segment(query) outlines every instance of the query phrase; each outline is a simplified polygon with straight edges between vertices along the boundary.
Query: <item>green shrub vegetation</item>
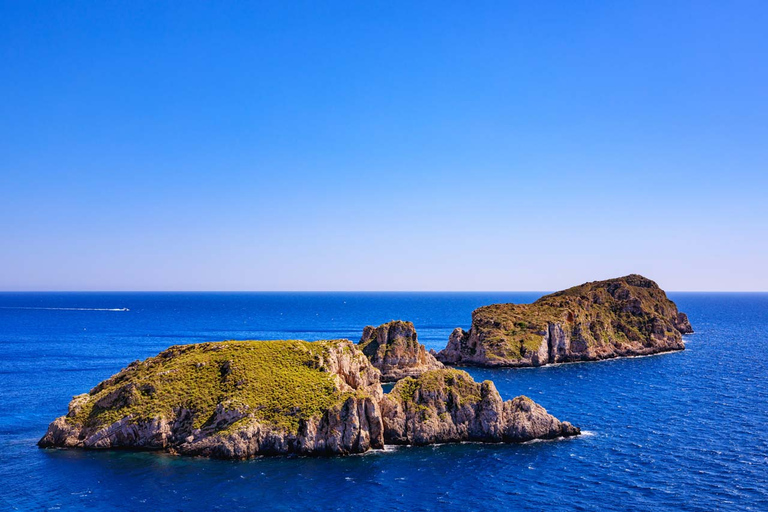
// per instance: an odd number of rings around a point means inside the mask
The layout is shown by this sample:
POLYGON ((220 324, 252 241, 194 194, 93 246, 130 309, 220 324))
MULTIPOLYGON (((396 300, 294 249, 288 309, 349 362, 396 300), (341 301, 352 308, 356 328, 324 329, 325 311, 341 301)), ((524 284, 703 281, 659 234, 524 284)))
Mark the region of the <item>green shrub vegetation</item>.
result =
POLYGON ((473 312, 472 328, 482 342, 488 359, 523 359, 539 349, 550 324, 559 324, 571 339, 590 347, 606 344, 619 346, 630 343, 648 343, 655 337, 679 339, 681 335, 670 322, 677 312, 676 307, 653 281, 638 275, 631 275, 620 278, 588 283, 545 296, 531 304, 495 304, 479 308, 473 312))
POLYGON ((255 419, 273 426, 295 431, 300 421, 321 414, 329 408, 339 405, 352 394, 338 391, 332 376, 320 364, 331 345, 343 340, 315 342, 286 340, 282 341, 232 341, 173 346, 156 356, 140 362, 136 362, 91 390, 83 404, 68 415, 68 421, 89 426, 104 426, 130 415, 136 420, 147 420, 157 417, 173 418, 180 407, 193 412, 193 427, 198 428, 204 425, 219 404, 251 414, 255 419))
POLYGON ((377 361, 384 360, 387 355, 400 351, 405 352, 411 351, 418 352, 420 346, 413 323, 399 320, 394 320, 375 328, 371 326, 367 327, 361 339, 358 344, 358 348, 372 361, 377 361), (380 334, 387 340, 383 343, 380 343, 378 338, 380 334))
POLYGON ((440 393, 446 396, 452 395, 458 398, 462 404, 467 403, 474 403, 481 400, 481 384, 475 382, 467 372, 450 368, 427 371, 417 378, 410 377, 399 380, 390 393, 391 396, 398 397, 404 405, 420 406, 423 402, 427 401, 427 397, 440 393))

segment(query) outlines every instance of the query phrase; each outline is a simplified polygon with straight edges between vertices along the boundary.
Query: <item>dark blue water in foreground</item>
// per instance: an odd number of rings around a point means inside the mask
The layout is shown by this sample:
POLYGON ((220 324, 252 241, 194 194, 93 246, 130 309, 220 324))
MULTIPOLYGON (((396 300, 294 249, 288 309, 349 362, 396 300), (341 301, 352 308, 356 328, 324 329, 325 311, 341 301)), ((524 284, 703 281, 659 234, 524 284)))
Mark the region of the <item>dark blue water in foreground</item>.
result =
POLYGON ((493 379, 504 398, 528 394, 558 417, 580 426, 588 434, 576 439, 520 445, 460 445, 398 449, 340 458, 263 458, 245 462, 188 459, 157 454, 39 450, 35 445, 52 419, 66 412, 71 395, 85 392, 135 359, 150 357, 171 344, 230 339, 285 339, 359 338, 363 326, 399 318, 414 321, 423 344, 440 350, 454 326, 468 326, 472 309, 493 302, 530 302, 538 293, 431 294, 98 294, 0 294, 0 404, 0 509, 41 510, 292 510, 574 510, 768 510, 768 294, 670 294, 696 328, 684 352, 650 357, 519 370, 468 370, 477 379, 493 379), (100 310, 130 308, 128 312, 100 310))

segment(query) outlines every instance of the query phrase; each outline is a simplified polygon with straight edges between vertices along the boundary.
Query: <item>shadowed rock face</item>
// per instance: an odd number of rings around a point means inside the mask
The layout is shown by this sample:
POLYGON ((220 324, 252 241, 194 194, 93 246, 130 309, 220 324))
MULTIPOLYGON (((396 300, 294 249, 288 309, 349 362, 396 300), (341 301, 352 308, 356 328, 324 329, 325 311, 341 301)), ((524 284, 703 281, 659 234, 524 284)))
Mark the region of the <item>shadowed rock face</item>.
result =
POLYGON ((390 395, 383 395, 379 372, 356 346, 348 340, 312 342, 282 341, 223 342, 171 347, 157 356, 131 365, 86 393, 72 398, 68 414, 53 421, 38 446, 90 449, 160 450, 175 454, 234 459, 283 454, 327 455, 359 453, 383 447, 384 443, 415 444, 469 440, 496 442, 510 442, 575 435, 579 430, 547 414, 545 410, 523 396, 503 403, 491 382, 475 383, 467 373, 451 369, 429 370, 419 377, 400 380, 390 395))
POLYGON ((645 355, 686 348, 681 335, 694 332, 688 319, 653 281, 638 275, 631 275, 620 278, 588 283, 543 297, 532 304, 498 304, 482 307, 473 312, 472 326, 469 333, 458 327, 451 334, 446 348, 437 354, 437 359, 446 364, 465 364, 487 366, 538 366, 551 363, 596 360, 625 356, 645 355))
POLYGON ((373 365, 382 372, 382 382, 391 382, 406 377, 415 377, 429 370, 443 368, 443 364, 436 360, 417 339, 417 333, 412 323, 397 320, 375 327, 369 326, 365 327, 358 346, 369 359, 373 365))
POLYGON ((453 369, 427 371, 417 379, 407 378, 398 382, 393 389, 381 402, 385 433, 388 444, 427 444, 469 441, 490 442, 522 442, 538 438, 545 439, 578 435, 581 431, 569 423, 559 421, 530 399, 523 396, 504 402, 491 381, 476 383, 466 372, 453 369))

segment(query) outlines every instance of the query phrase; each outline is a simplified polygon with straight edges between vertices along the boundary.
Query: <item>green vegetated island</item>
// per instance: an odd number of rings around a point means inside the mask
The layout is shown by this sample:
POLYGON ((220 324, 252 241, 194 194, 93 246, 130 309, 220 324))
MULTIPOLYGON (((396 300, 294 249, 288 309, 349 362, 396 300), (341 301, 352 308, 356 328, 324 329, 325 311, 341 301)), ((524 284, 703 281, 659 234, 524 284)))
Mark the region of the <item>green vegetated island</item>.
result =
POLYGON ((38 444, 42 447, 154 450, 177 454, 236 459, 279 454, 326 455, 360 453, 389 444, 418 445, 469 441, 503 443, 576 436, 581 430, 550 415, 544 408, 523 395, 504 402, 491 381, 475 382, 468 373, 445 365, 533 366, 555 362, 589 360, 683 349, 681 333, 693 332, 687 319, 652 281, 635 275, 587 284, 547 296, 530 305, 499 304, 475 310, 470 331, 454 330, 446 348, 437 354, 425 351, 411 322, 393 321, 378 327, 366 327, 357 345, 349 340, 305 341, 231 341, 173 346, 154 357, 134 362, 87 393, 73 397, 67 414, 53 421, 38 444), (384 393, 381 382, 396 382, 390 393, 384 393))
POLYGON ((454 330, 445 349, 436 354, 437 359, 446 364, 490 366, 540 366, 545 364, 582 361, 593 361, 618 357, 646 355, 685 349, 682 335, 694 332, 686 314, 678 311, 676 306, 656 283, 642 276, 634 274, 619 278, 587 283, 542 297, 531 304, 497 304, 479 308, 473 312, 471 329, 467 332, 460 328, 454 330))

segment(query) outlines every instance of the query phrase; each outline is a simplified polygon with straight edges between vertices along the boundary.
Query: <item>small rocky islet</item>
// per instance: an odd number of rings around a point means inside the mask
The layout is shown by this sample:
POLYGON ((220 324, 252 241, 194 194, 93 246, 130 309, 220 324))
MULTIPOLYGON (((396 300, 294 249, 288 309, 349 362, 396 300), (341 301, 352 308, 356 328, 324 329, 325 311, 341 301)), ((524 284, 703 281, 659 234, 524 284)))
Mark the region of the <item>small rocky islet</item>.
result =
POLYGON ((581 430, 548 414, 544 408, 525 396, 503 401, 492 381, 475 382, 467 372, 444 365, 531 366, 569 360, 589 360, 683 349, 681 333, 693 332, 687 319, 652 281, 635 275, 613 280, 591 283, 549 295, 530 305, 500 304, 475 310, 470 332, 455 330, 445 350, 436 354, 425 351, 411 322, 393 321, 377 327, 367 326, 357 345, 349 340, 303 341, 231 341, 174 346, 144 361, 137 361, 70 402, 68 414, 53 421, 38 446, 92 449, 156 450, 181 455, 242 459, 263 455, 345 455, 383 448, 385 444, 420 445, 470 441, 496 443, 510 443, 579 435, 581 430), (396 382, 390 393, 383 393, 382 382, 396 382))
POLYGON ((427 352, 425 347, 418 342, 418 337, 413 323, 399 320, 395 320, 377 327, 369 326, 365 327, 358 346, 369 359, 374 366, 381 371, 381 382, 394 382, 405 377, 417 377, 426 371, 445 368, 443 364, 436 359, 433 354, 427 352))

